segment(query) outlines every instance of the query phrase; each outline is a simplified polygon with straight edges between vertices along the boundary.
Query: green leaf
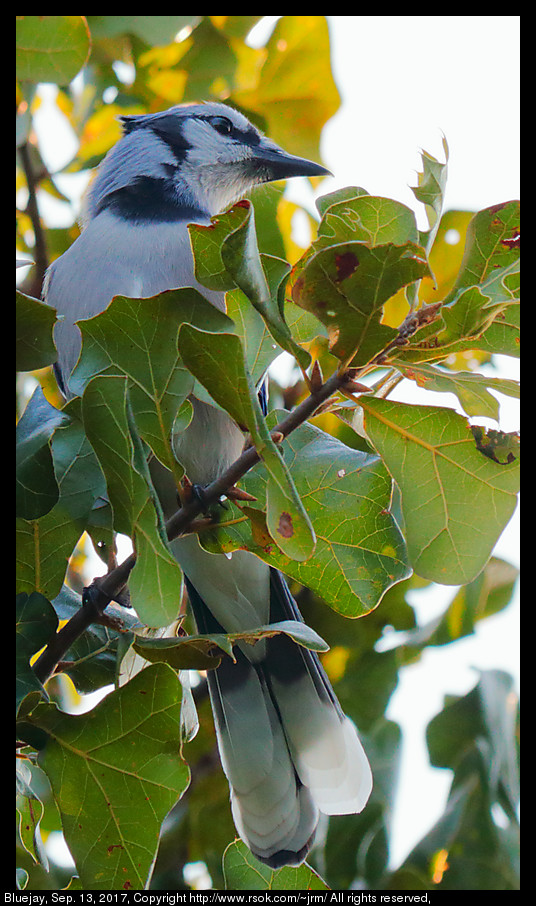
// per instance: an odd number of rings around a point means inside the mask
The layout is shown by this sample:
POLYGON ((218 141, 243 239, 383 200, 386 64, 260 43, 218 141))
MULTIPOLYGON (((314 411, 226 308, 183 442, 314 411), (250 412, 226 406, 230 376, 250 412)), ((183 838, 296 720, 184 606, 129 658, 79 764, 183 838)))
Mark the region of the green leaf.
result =
MULTIPOLYGON (((335 192, 321 200, 320 207, 322 218, 318 228, 318 236, 294 268, 293 280, 299 279, 301 272, 316 253, 325 248, 350 241, 358 241, 370 248, 387 244, 403 245, 408 242, 416 244, 420 243, 420 237, 413 210, 395 200, 378 196, 371 196, 359 187, 348 187, 335 192)), ((411 287, 414 296, 416 295, 418 283, 413 283, 411 287)))
POLYGON ((51 82, 61 85, 67 85, 87 62, 91 47, 90 35, 85 16, 16 16, 17 64, 17 79, 35 82, 51 82))
POLYGON ((19 793, 17 800, 17 810, 19 817, 19 834, 23 848, 30 854, 37 866, 42 858, 42 862, 46 865, 47 860, 43 850, 40 829, 40 823, 43 816, 44 806, 42 799, 42 788, 47 782, 39 768, 28 760, 17 759, 17 785, 19 793))
POLYGON ((481 672, 479 683, 468 695, 450 700, 442 712, 432 719, 427 729, 427 740, 431 761, 434 766, 457 769, 462 751, 481 737, 485 737, 491 744, 493 751, 494 770, 489 779, 497 788, 500 784, 508 795, 511 810, 514 815, 519 802, 519 783, 516 747, 516 724, 518 701, 512 676, 502 671, 489 670, 481 672))
MULTIPOLYGON (((422 151, 421 155, 423 166, 423 172, 418 174, 418 185, 412 188, 415 197, 424 204, 428 220, 429 229, 419 233, 418 243, 425 249, 426 255, 430 254, 436 235, 439 229, 446 185, 448 169, 449 149, 445 137, 443 137, 443 148, 445 156, 445 163, 443 164, 426 151, 422 151)), ((418 284, 414 284, 409 288, 408 299, 412 310, 418 307, 418 284)))
POLYGON ((132 605, 144 623, 152 627, 161 627, 169 625, 176 618, 179 611, 183 586, 183 576, 179 566, 163 542, 157 519, 154 500, 147 500, 144 506, 137 516, 134 534, 134 546, 136 554, 136 562, 129 580, 129 587, 132 605))
POLYGON ((136 635, 132 646, 136 652, 148 661, 155 663, 161 662, 166 663, 175 670, 210 670, 215 669, 220 665, 222 657, 221 650, 232 657, 232 647, 225 635, 219 634, 213 634, 154 639, 136 635))
POLYGON ((52 705, 39 706, 32 714, 33 723, 48 733, 49 740, 39 755, 39 763, 50 779, 55 799, 61 813, 64 833, 85 890, 144 890, 150 878, 157 849, 162 821, 188 785, 189 773, 180 756, 180 685, 176 674, 165 665, 154 665, 136 675, 132 681, 107 697, 90 712, 79 716, 65 714, 52 705))
POLYGON ((314 549, 315 539, 311 523, 296 491, 290 474, 266 426, 251 378, 245 366, 243 350, 239 338, 233 334, 214 334, 199 330, 191 325, 183 325, 179 340, 180 351, 186 365, 208 391, 217 403, 223 407, 239 425, 249 430, 258 453, 269 472, 269 477, 266 498, 268 528, 272 537, 288 557, 302 561, 310 557, 314 549))
POLYGON ((331 206, 348 201, 352 202, 357 197, 369 194, 367 190, 361 187, 348 186, 337 189, 332 192, 318 198, 315 203, 317 209, 322 219, 331 206))
POLYGON ((16 573, 16 591, 30 593, 34 590, 40 591, 49 601, 58 594, 63 584, 68 561, 82 532, 79 524, 73 520, 62 506, 56 505, 49 513, 35 521, 16 519, 16 544, 17 556, 16 573))
POLYGON ((178 32, 187 26, 194 26, 200 17, 194 16, 88 16, 92 36, 100 38, 113 38, 126 34, 132 34, 139 38, 145 43, 152 46, 165 45, 172 43, 178 32))
POLYGON ((235 325, 235 331, 242 343, 247 367, 255 384, 259 382, 274 359, 281 354, 282 348, 275 342, 259 312, 254 308, 241 290, 237 288, 227 293, 226 300, 227 313, 232 319, 235 325))
POLYGON ((418 185, 412 188, 415 197, 425 205, 429 226, 429 230, 420 234, 419 242, 425 249, 428 254, 431 249, 440 223, 448 172, 449 150, 447 140, 443 137, 443 148, 445 156, 445 163, 440 162, 426 151, 422 151, 421 155, 423 167, 423 172, 418 174, 418 185))
POLYGON ((515 398, 519 398, 520 390, 519 383, 512 380, 502 379, 471 372, 456 372, 426 364, 422 363, 409 366, 397 365, 404 377, 415 381, 419 387, 436 392, 450 392, 456 395, 466 414, 470 416, 481 416, 499 420, 499 402, 488 390, 491 389, 515 398))
POLYGON ((225 889, 230 890, 325 890, 329 889, 320 876, 306 862, 296 868, 288 866, 275 871, 258 861, 242 841, 236 841, 226 848, 223 858, 223 866, 225 881, 225 889))
POLYGON ((68 561, 79 538, 87 526, 93 505, 100 495, 105 494, 106 486, 100 466, 87 438, 79 416, 80 400, 73 400, 61 411, 69 423, 60 425, 54 432, 51 442, 53 466, 59 492, 59 499, 51 510, 35 521, 17 519, 17 591, 39 590, 49 599, 54 599, 61 589, 68 561))
POLYGON ((81 529, 85 524, 96 501, 106 493, 106 484, 96 456, 87 438, 82 421, 80 399, 73 399, 61 410, 69 419, 68 423, 60 426, 54 433, 51 443, 54 468, 60 492, 59 506, 74 520, 79 521, 81 529))
POLYGON ((410 558, 417 574, 444 584, 460 584, 472 581, 486 564, 495 543, 515 509, 519 477, 519 464, 517 460, 502 466, 478 451, 471 429, 464 418, 448 409, 432 406, 417 406, 361 397, 367 433, 400 488, 410 558))
POLYGON ((176 617, 179 607, 182 585, 182 572, 167 547, 161 510, 149 477, 146 464, 136 440, 134 424, 128 412, 127 378, 116 376, 100 375, 90 381, 84 393, 82 407, 86 432, 106 477, 107 491, 113 511, 115 530, 131 536, 136 553, 136 562, 129 581, 132 604, 139 616, 147 625, 156 627, 169 625, 176 617))
POLYGON ((174 473, 177 480, 181 477, 170 444, 171 429, 179 408, 193 388, 193 380, 180 361, 177 348, 178 329, 182 323, 189 322, 216 331, 233 327, 231 321, 194 289, 189 287, 162 293, 149 299, 132 299, 117 295, 104 312, 81 323, 83 352, 71 379, 71 389, 80 395, 90 379, 100 373, 128 375, 130 388, 129 395, 139 432, 161 462, 174 473))
MULTIPOLYGON (((245 201, 236 204, 246 206, 243 225, 229 234, 221 248, 222 259, 228 272, 232 277, 233 281, 243 292, 251 302, 268 322, 272 321, 281 331, 288 333, 288 329, 284 323, 277 305, 277 294, 271 292, 263 267, 262 259, 258 250, 254 220, 254 210, 249 202, 245 201)), ((284 274, 289 268, 285 261, 282 265, 284 274)), ((280 278, 276 283, 276 291, 281 282, 280 278)))
POLYGON ((519 202, 508 202, 482 211, 474 216, 467 229, 465 251, 458 276, 451 290, 446 296, 441 309, 441 317, 419 331, 410 345, 397 353, 397 358, 412 361, 437 360, 450 354, 472 349, 519 356, 519 290, 520 286, 519 241, 519 202))
MULTIPOLYGON (((244 200, 234 205, 227 211, 212 217, 209 225, 192 223, 188 224, 194 259, 195 280, 213 291, 226 291, 234 288, 236 284, 232 276, 228 271, 222 257, 222 246, 226 239, 234 232, 246 226, 246 236, 248 231, 250 203, 244 200)), ((257 280, 265 287, 265 279, 258 267, 258 263, 255 258, 257 280)))
MULTIPOLYGON (((404 541, 391 512, 391 480, 379 457, 354 450, 310 424, 304 424, 292 433, 282 444, 282 450, 300 495, 306 503, 317 540, 314 556, 307 562, 296 562, 276 549, 268 532, 262 508, 266 492, 267 475, 262 466, 256 466, 241 481, 241 486, 257 498, 259 502, 231 511, 228 525, 221 519, 217 529, 200 533, 200 541, 208 550, 217 551, 245 548, 319 594, 330 607, 348 617, 362 616, 376 606, 387 589, 408 575, 409 570, 404 541)), ((282 413, 269 413, 272 420, 282 413)))
MULTIPOLYGON (((410 241, 419 245, 419 235, 416 224, 414 211, 396 200, 364 194, 362 189, 349 187, 340 191, 345 196, 340 200, 332 201, 324 211, 318 230, 318 238, 313 244, 314 250, 350 241, 360 241, 370 247, 391 243, 400 245, 410 241)), ((333 196, 325 196, 324 202, 333 196)), ((337 198, 340 193, 333 193, 337 198)))
POLYGON ((30 371, 45 367, 53 363, 57 359, 57 354, 52 337, 52 331, 56 318, 56 313, 50 306, 34 298, 17 291, 16 296, 16 371, 30 371))
POLYGON ((346 242, 341 244, 322 249, 305 262, 305 266, 298 264, 293 271, 292 298, 297 305, 314 314, 327 327, 330 352, 349 365, 356 366, 365 365, 397 336, 397 331, 381 323, 384 303, 400 289, 425 275, 429 270, 423 250, 410 241, 400 245, 387 244, 369 248, 361 242, 346 242))
POLYGON ((261 253, 265 253, 283 260, 287 258, 287 244, 291 241, 286 228, 282 224, 280 229, 279 221, 291 210, 295 209, 290 201, 284 195, 285 183, 281 181, 266 183, 255 186, 248 194, 251 199, 255 212, 255 223, 258 247, 261 253))
POLYGON ((191 224, 189 228, 194 254, 196 280, 214 290, 230 290, 235 286, 239 287, 262 317, 276 342, 296 358, 302 367, 306 368, 311 360, 310 355, 295 342, 283 317, 279 296, 282 279, 280 275, 273 288, 268 284, 257 245, 253 207, 249 201, 243 200, 236 203, 229 211, 212 218, 209 226, 191 224))
POLYGON ((29 663, 32 656, 45 646, 58 627, 58 620, 55 612, 49 601, 36 591, 29 595, 25 594, 18 595, 16 601, 16 656, 17 664, 16 697, 17 712, 22 701, 29 692, 36 691, 43 694, 43 686, 36 677, 29 663))
POLYGON ((301 562, 308 560, 314 552, 316 539, 312 524, 295 488, 295 484, 278 451, 276 450, 268 457, 264 455, 263 460, 270 474, 266 488, 266 525, 271 537, 275 540, 280 550, 292 559, 301 562))
POLYGON ((68 421, 68 416, 48 403, 39 385, 27 404, 26 408, 17 425, 16 432, 16 507, 17 515, 28 520, 38 518, 50 511, 59 498, 59 491, 54 470, 50 442, 53 434, 57 428, 68 421))
POLYGON ((261 639, 284 633, 302 646, 315 651, 327 651, 329 647, 312 628, 298 621, 282 621, 242 632, 223 634, 208 634, 157 639, 152 639, 138 636, 133 643, 134 650, 143 657, 152 662, 164 661, 175 669, 191 669, 204 670, 217 668, 221 661, 221 657, 213 649, 218 648, 234 660, 232 649, 236 643, 242 641, 252 645, 261 639))
POLYGON ((107 492, 113 511, 113 523, 115 531, 129 536, 133 535, 137 514, 142 508, 147 498, 147 490, 142 478, 133 467, 133 447, 128 426, 126 411, 127 401, 127 382, 125 377, 101 375, 90 381, 85 390, 82 405, 83 420, 87 436, 98 458, 106 479, 107 492))
POLYGON ((501 353, 519 356, 519 297, 520 281, 519 260, 514 260, 510 265, 493 269, 482 284, 461 288, 453 297, 449 294, 450 301, 441 307, 440 316, 418 331, 410 345, 399 350, 396 355, 397 360, 421 361, 436 360, 467 349, 480 349, 495 353, 501 353))
MULTIPOLYGON (((499 312, 491 324, 480 338, 477 345, 483 351, 490 354, 503 354, 518 358, 520 354, 520 305, 510 305, 503 310, 499 312)), ((469 348, 469 342, 465 345, 469 348)))
POLYGON ((477 338, 491 323, 497 314, 507 305, 513 301, 511 296, 505 300, 504 296, 495 304, 492 297, 485 292, 485 284, 482 288, 475 286, 462 291, 449 306, 444 305, 440 312, 446 327, 438 333, 438 344, 447 346, 457 341, 472 337, 477 338))
POLYGON ((288 635, 295 641, 302 646, 314 651, 325 652, 329 650, 329 646, 312 628, 301 622, 297 621, 288 620, 270 624, 266 627, 261 627, 261 633, 268 635, 283 632, 288 635))
POLYGON ((519 201, 510 201, 490 207, 479 212, 473 217, 467 229, 465 250, 459 275, 451 291, 445 300, 445 304, 449 303, 462 287, 480 285, 491 278, 494 270, 510 267, 519 260, 520 205, 519 201))

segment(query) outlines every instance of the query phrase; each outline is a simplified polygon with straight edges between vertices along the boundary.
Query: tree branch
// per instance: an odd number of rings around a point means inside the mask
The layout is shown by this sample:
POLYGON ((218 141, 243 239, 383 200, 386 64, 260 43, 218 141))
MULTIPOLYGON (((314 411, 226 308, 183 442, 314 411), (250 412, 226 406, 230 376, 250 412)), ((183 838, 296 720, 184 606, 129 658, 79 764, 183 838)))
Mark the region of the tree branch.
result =
MULTIPOLYGON (((322 383, 317 368, 309 381, 311 394, 283 418, 272 432, 272 436, 279 441, 288 436, 309 418, 338 391, 344 391, 347 395, 369 389, 354 381, 357 376, 374 365, 383 364, 391 352, 408 343, 408 338, 424 325, 438 316, 440 303, 422 307, 417 313, 411 313, 401 326, 397 337, 365 366, 337 371, 322 383)), ((115 600, 127 583, 136 561, 136 554, 131 554, 123 563, 110 570, 104 577, 97 578, 87 590, 83 606, 54 637, 34 665, 34 671, 40 682, 45 682, 52 674, 56 666, 74 642, 94 621, 98 620, 109 603, 115 600)), ((209 505, 215 503, 262 458, 254 447, 249 447, 223 474, 204 489, 202 502, 193 495, 165 524, 169 542, 185 532, 195 518, 209 505)))
MULTIPOLYGON (((53 673, 56 666, 79 636, 94 622, 98 620, 109 603, 116 598, 127 583, 136 561, 136 554, 131 554, 125 561, 94 581, 87 591, 83 605, 68 622, 50 641, 34 665, 33 669, 38 679, 44 683, 53 673)), ((193 495, 165 524, 169 542, 185 532, 192 522, 207 506, 216 502, 261 459, 255 447, 249 447, 223 474, 204 489, 202 502, 193 495)), ((356 373, 354 369, 340 374, 336 373, 311 393, 304 401, 281 420, 272 433, 279 439, 286 437, 313 415, 317 408, 337 392, 352 383, 356 373)))
POLYGON ((28 200, 26 211, 31 219, 35 240, 34 252, 36 269, 32 277, 31 294, 39 299, 43 281, 48 265, 48 257, 44 232, 39 214, 37 198, 37 190, 41 177, 33 171, 31 156, 31 149, 27 141, 19 147, 19 153, 26 179, 28 191, 28 200))

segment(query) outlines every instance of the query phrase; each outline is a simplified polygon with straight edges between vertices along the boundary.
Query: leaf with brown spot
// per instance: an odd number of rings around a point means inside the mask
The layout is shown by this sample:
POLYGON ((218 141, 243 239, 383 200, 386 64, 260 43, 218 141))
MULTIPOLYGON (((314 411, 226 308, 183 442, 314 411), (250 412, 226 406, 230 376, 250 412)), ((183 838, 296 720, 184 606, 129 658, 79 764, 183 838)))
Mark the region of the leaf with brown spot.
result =
POLYGON ((284 537, 288 538, 292 536, 294 531, 293 526, 292 517, 290 513, 283 511, 280 515, 278 526, 278 533, 284 537))
MULTIPOLYGON (((314 591, 334 610, 348 617, 362 616, 376 606, 387 589, 408 576, 408 562, 403 538, 391 512, 391 478, 379 457, 353 449, 307 422, 283 441, 283 452, 299 493, 306 504, 317 540, 314 556, 305 561, 292 560, 269 539, 263 510, 268 478, 265 468, 259 463, 240 482, 259 500, 238 511, 232 503, 227 526, 223 521, 216 528, 200 534, 199 540, 206 549, 213 552, 250 550, 265 561, 314 591), (248 519, 237 519, 235 515, 247 515, 248 519)), ((268 417, 275 422, 283 413, 274 411, 268 417)))
POLYGON ((216 334, 201 330, 187 324, 182 326, 179 339, 180 352, 186 365, 208 391, 214 400, 228 412, 237 423, 247 426, 257 451, 265 464, 269 474, 266 496, 267 526, 272 538, 288 556, 299 561, 308 559, 314 551, 315 537, 308 515, 296 491, 292 478, 283 458, 270 434, 260 407, 254 385, 245 364, 244 350, 239 338, 233 334, 216 334), (292 531, 280 532, 280 522, 283 512, 291 521, 292 531))
POLYGON ((387 244, 371 248, 361 242, 348 242, 322 249, 294 269, 295 281, 292 287, 292 299, 299 306, 315 315, 327 327, 331 353, 354 367, 365 365, 397 336, 396 330, 381 323, 384 304, 402 288, 430 273, 424 251, 412 241, 401 245, 387 244))

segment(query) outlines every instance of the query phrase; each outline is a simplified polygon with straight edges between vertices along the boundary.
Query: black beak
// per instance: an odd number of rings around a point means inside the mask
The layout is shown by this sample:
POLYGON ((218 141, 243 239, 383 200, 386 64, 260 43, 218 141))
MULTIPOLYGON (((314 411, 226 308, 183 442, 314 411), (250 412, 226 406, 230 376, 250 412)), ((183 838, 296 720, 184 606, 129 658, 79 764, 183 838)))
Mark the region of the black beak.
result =
POLYGON ((310 176, 333 175, 329 170, 313 161, 295 156, 278 149, 266 149, 259 147, 255 149, 254 155, 250 162, 253 166, 260 182, 266 182, 300 176, 310 176))

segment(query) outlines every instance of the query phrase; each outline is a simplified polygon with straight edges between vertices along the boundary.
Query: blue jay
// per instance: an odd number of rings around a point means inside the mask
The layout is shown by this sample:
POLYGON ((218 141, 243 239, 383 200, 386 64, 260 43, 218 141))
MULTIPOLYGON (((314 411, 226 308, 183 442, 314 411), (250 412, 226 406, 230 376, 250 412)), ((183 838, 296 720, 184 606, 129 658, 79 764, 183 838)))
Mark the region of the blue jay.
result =
MULTIPOLYGON (((80 351, 80 334, 75 322, 103 312, 115 294, 145 298, 175 287, 194 286, 219 309, 225 310, 224 294, 207 290, 195 280, 187 223, 208 223, 211 216, 225 209, 255 185, 288 177, 321 175, 329 172, 314 162, 288 154, 261 133, 239 112, 219 103, 179 105, 161 113, 122 117, 123 136, 102 161, 88 194, 86 222, 79 238, 47 271, 43 296, 63 317, 55 329, 58 381, 67 397, 69 377, 80 351)), ((230 785, 232 815, 239 834, 258 859, 274 868, 302 863, 312 843, 321 811, 329 815, 361 812, 373 787, 371 770, 353 724, 343 713, 317 656, 282 634, 252 646, 242 643, 236 647, 236 664, 228 658, 207 676, 221 761, 230 785)), ((172 550, 185 574, 189 599, 200 632, 236 632, 283 620, 302 620, 282 574, 247 551, 235 551, 230 558, 203 551, 194 533, 171 542, 172 550)), ((242 453, 245 435, 226 413, 194 398, 194 416, 187 430, 174 438, 175 453, 193 484, 207 485, 242 453)), ((176 489, 162 480, 159 492, 166 518, 176 509, 176 489)))

